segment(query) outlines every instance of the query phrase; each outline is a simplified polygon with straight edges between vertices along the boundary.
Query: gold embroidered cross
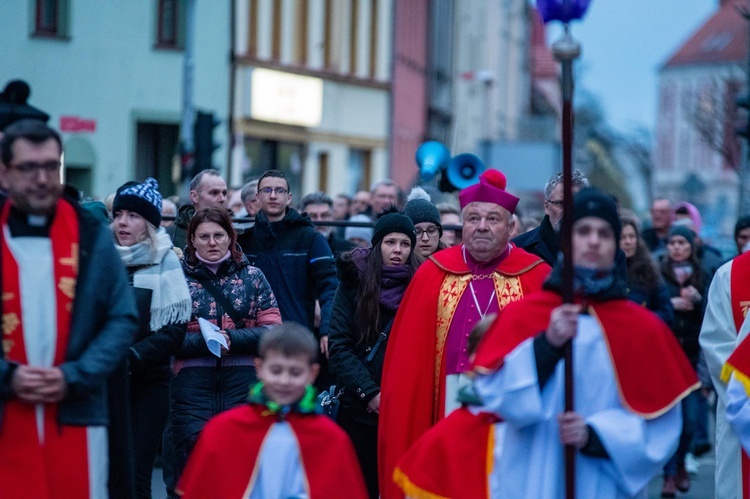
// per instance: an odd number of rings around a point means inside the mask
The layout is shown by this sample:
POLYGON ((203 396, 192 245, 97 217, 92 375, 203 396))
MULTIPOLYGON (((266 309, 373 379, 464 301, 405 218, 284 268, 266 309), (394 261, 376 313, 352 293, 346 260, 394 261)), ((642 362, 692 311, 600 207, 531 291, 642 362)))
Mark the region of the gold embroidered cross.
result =
POLYGON ((78 271, 78 247, 79 247, 78 243, 71 243, 71 256, 66 258, 60 258, 59 261, 60 265, 71 266, 74 272, 77 273, 78 271))

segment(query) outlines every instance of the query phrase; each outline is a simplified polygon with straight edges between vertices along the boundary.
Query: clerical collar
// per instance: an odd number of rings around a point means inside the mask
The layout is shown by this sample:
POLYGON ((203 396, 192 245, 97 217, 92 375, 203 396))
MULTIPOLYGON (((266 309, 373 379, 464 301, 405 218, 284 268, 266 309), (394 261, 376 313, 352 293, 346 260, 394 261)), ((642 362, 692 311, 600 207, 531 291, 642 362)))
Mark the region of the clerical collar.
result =
POLYGON ((8 226, 10 231, 11 237, 49 237, 53 217, 44 215, 34 215, 25 213, 19 210, 15 206, 11 206, 8 218, 8 226))
POLYGON ((465 244, 462 249, 464 260, 472 274, 479 275, 489 274, 493 273, 496 268, 509 254, 511 250, 511 246, 509 243, 506 248, 502 253, 486 262, 480 262, 473 258, 470 252, 466 250, 465 244))

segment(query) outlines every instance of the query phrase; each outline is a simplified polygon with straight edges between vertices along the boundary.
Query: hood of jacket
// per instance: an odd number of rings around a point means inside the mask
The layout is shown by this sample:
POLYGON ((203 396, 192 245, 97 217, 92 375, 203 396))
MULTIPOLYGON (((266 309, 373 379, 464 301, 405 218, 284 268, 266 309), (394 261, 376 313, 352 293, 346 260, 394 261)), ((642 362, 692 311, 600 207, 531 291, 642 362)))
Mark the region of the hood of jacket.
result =
POLYGON ((344 253, 338 258, 336 262, 338 279, 344 286, 358 288, 364 266, 373 248, 356 248, 351 251, 344 253))

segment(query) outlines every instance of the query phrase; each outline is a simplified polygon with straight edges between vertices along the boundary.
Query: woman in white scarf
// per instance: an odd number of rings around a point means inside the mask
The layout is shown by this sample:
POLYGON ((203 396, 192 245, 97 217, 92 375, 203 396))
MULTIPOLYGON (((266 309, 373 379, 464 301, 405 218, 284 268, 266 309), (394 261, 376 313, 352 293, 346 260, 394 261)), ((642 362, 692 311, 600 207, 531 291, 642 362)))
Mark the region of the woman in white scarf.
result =
POLYGON ((178 257, 172 250, 172 243, 164 229, 160 227, 162 197, 155 179, 149 178, 142 184, 129 182, 118 189, 113 205, 114 220, 111 224, 116 247, 127 270, 137 303, 140 321, 138 335, 129 352, 131 422, 136 460, 136 498, 151 498, 151 477, 154 460, 169 413, 169 400, 170 358, 183 340, 192 309, 190 295, 178 257))

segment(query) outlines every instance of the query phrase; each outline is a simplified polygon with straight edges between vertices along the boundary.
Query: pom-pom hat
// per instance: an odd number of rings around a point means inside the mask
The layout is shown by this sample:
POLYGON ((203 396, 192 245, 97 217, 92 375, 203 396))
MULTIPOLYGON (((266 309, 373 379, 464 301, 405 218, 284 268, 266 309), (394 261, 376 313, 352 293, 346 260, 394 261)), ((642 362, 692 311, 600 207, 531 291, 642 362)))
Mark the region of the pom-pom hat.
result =
POLYGON ((505 191, 507 181, 505 175, 500 171, 493 169, 489 169, 481 174, 479 182, 462 190, 459 194, 460 205, 462 209, 472 202, 486 202, 496 204, 506 209, 513 214, 520 199, 505 191))
POLYGON ((415 225, 419 223, 428 222, 437 226, 441 238, 443 231, 439 211, 436 206, 432 203, 430 195, 420 187, 414 187, 408 196, 406 205, 404 207, 404 214, 410 218, 415 225))
POLYGON ((158 189, 158 183, 154 178, 148 177, 142 185, 134 182, 129 182, 120 187, 117 191, 113 204, 113 214, 121 210, 126 210, 135 212, 142 216, 155 227, 159 227, 161 220, 162 197, 158 189))

